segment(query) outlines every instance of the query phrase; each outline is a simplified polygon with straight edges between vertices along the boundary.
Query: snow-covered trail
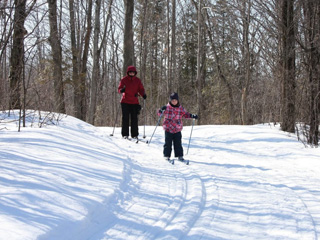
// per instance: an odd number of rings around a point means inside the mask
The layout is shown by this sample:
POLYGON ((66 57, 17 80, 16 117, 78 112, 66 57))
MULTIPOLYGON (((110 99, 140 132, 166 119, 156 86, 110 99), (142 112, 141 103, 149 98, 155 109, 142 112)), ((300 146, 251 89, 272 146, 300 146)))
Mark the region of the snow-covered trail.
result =
MULTIPOLYGON (((125 189, 121 189, 125 195, 120 200, 118 205, 117 220, 104 234, 104 239, 318 239, 319 231, 319 210, 316 206, 320 199, 318 170, 306 169, 301 169, 303 161, 309 161, 320 157, 311 154, 308 159, 296 159, 297 153, 292 152, 290 144, 296 149, 305 150, 303 146, 294 139, 273 129, 261 126, 257 127, 230 126, 229 133, 225 127, 222 132, 218 126, 211 126, 209 134, 205 125, 195 128, 188 158, 190 162, 189 167, 177 161, 174 165, 168 164, 162 158, 163 132, 159 130, 150 146, 143 143, 136 144, 122 139, 112 139, 122 147, 122 154, 127 156, 125 171, 126 180, 125 189), (310 179, 301 178, 295 174, 308 170, 310 174, 310 179)), ((186 150, 189 135, 184 140, 186 150)), ((190 128, 184 130, 186 134, 190 128)))
POLYGON ((137 144, 126 140, 118 139, 113 140, 118 141, 122 148, 122 154, 126 154, 127 158, 124 170, 125 184, 122 190, 124 194, 123 198, 119 199, 119 208, 117 214, 117 220, 113 226, 104 233, 104 239, 160 239, 164 238, 168 239, 184 239, 192 228, 196 220, 201 213, 205 203, 206 190, 198 174, 183 163, 178 162, 174 165, 165 162, 162 157, 162 150, 157 143, 148 145, 144 143, 137 144))
MULTIPOLYGON (((90 240, 107 239, 124 240, 185 239, 228 240, 249 239, 318 240, 320 235, 320 158, 319 149, 307 149, 292 136, 279 131, 277 127, 265 125, 245 126, 194 126, 189 153, 185 158, 190 160, 189 166, 177 161, 172 166, 162 158, 164 134, 160 126, 154 136, 150 145, 121 139, 120 128, 116 128, 115 135, 111 137, 112 128, 97 128, 68 116, 57 126, 49 126, 44 128, 28 127, 18 133, 14 122, 5 123, 5 130, 0 131, 0 240, 90 240)), ((185 127, 182 133, 184 150, 186 154, 191 127, 185 127)), ((154 130, 154 126, 146 126, 147 141, 154 130)))
MULTIPOLYGON (((208 163, 204 163, 205 169, 211 169, 219 190, 219 206, 215 217, 216 221, 212 229, 212 235, 207 239, 318 239, 319 231, 319 207, 317 210, 316 203, 320 201, 318 176, 316 176, 318 169, 314 171, 307 162, 317 161, 319 157, 316 153, 307 157, 301 155, 306 149, 294 139, 282 132, 261 126, 230 126, 221 132, 218 125, 214 134, 208 134, 208 139, 194 139, 204 150, 199 147, 194 150, 196 155, 206 155, 210 156, 208 163), (306 174, 306 170, 310 178, 306 179, 296 174, 300 172, 306 174), (301 158, 297 158, 300 149, 301 158), (214 152, 211 156, 209 150, 214 152), (302 166, 309 166, 308 169, 302 166), (312 192, 316 194, 307 194, 312 192)), ((202 132, 202 136, 206 135, 205 127, 199 127, 196 131, 202 132)), ((201 176, 205 172, 198 167, 197 171, 201 176)))

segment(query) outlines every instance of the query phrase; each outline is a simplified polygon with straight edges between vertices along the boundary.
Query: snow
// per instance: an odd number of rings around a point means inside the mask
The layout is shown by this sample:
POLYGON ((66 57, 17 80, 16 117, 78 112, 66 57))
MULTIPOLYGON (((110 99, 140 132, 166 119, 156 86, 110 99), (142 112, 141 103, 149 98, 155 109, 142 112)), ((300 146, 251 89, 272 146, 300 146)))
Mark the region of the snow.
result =
MULTIPOLYGON (((103 239, 229 239, 279 239, 316 240, 320 235, 320 157, 318 148, 307 148, 292 135, 279 130, 279 126, 265 124, 250 126, 194 126, 188 155, 184 157, 191 161, 189 166, 177 161, 172 165, 164 161, 162 155, 164 136, 162 128, 158 127, 149 145, 121 139, 120 128, 115 129, 114 136, 110 136, 114 129, 110 127, 96 127, 69 116, 62 117, 56 125, 37 125, 35 118, 28 118, 27 127, 18 132, 17 123, 11 120, 17 116, 5 117, 3 112, 0 117, 0 230, 0 240, 55 239, 90 240, 103 239)), ((186 154, 192 126, 185 126, 182 132, 184 150, 186 154)), ((145 126, 148 141, 156 126, 145 126)), ((142 136, 144 127, 140 126, 140 136, 142 136)))

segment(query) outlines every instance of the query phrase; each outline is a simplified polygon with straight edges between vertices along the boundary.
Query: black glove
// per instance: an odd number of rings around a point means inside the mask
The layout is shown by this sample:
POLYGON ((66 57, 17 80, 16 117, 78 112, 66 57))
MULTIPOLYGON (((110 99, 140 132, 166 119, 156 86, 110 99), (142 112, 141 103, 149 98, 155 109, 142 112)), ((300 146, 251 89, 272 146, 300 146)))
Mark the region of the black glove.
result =
POLYGON ((165 111, 167 107, 165 106, 164 106, 160 108, 159 111, 160 114, 164 112, 165 111))
POLYGON ((120 91, 120 93, 124 93, 126 88, 125 85, 120 91))
POLYGON ((145 93, 143 96, 143 99, 146 99, 147 97, 147 95, 145 93))
POLYGON ((198 115, 194 114, 191 114, 191 118, 198 119, 198 115))

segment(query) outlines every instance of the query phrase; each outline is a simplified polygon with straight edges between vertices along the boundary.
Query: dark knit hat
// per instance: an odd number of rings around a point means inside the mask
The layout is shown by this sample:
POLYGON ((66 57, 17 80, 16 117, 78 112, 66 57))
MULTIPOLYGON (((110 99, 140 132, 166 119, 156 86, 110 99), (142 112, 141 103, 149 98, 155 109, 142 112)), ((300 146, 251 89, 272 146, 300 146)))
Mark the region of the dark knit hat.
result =
POLYGON ((170 101, 174 99, 178 100, 179 102, 179 99, 178 94, 174 92, 174 94, 173 92, 170 96, 170 101))

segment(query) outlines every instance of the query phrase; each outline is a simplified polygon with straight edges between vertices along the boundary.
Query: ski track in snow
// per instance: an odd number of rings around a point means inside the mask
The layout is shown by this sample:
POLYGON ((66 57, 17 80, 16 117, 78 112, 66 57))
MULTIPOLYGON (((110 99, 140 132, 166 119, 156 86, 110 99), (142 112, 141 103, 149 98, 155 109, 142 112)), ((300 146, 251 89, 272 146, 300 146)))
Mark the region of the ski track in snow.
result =
MULTIPOLYGON (((136 159, 141 157, 141 148, 153 146, 147 146, 143 143, 136 144, 132 142, 117 139, 128 151, 123 153, 128 155, 123 176, 125 177, 124 183, 129 187, 120 189, 126 194, 123 198, 118 199, 119 210, 114 214, 118 216, 118 221, 104 233, 104 239, 185 239, 201 215, 207 201, 207 196, 205 183, 197 173, 183 163, 176 161, 175 165, 167 164, 160 156, 161 150, 157 149, 155 154, 140 162, 136 159), (159 194, 155 189, 160 189, 159 194), (162 193, 167 191, 168 195, 162 193), (155 194, 150 197, 150 193, 155 194), (164 207, 159 209, 159 205, 164 207), (128 232, 123 231, 128 228, 128 232)), ((212 178, 206 180, 207 184, 214 185, 212 178)), ((212 214, 210 218, 215 217, 212 214)))
MULTIPOLYGON (((30 147, 42 146, 44 153, 26 149, 23 154, 16 150, 14 158, 8 150, 2 151, 2 173, 3 181, 14 186, 10 175, 20 174, 24 181, 34 180, 34 184, 25 185, 30 189, 17 189, 31 199, 21 200, 21 204, 35 213, 41 210, 41 206, 32 206, 33 199, 47 208, 40 213, 40 217, 34 214, 33 223, 23 222, 28 235, 27 239, 32 239, 32 231, 39 235, 36 240, 96 240, 100 239, 107 240, 231 240, 317 240, 320 233, 320 217, 319 204, 320 200, 319 171, 305 165, 304 161, 317 160, 318 152, 309 151, 306 155, 303 147, 291 136, 272 128, 260 126, 229 126, 222 131, 216 126, 210 126, 210 134, 205 126, 195 126, 188 156, 184 158, 191 161, 188 166, 178 161, 173 165, 165 161, 162 156, 164 136, 163 130, 158 129, 149 146, 143 142, 137 143, 119 138, 121 128, 117 128, 113 137, 108 136, 112 128, 96 128, 76 120, 77 126, 64 127, 63 134, 48 130, 42 135, 41 129, 30 139, 21 139, 9 136, 7 142, 26 144, 30 147), (66 203, 70 209, 64 213, 63 208, 66 203), (45 195, 35 193, 38 187, 45 195), (68 153, 72 153, 74 159, 68 159, 68 153), (20 168, 13 168, 14 164, 18 164, 20 168), (42 176, 47 182, 41 183, 42 176), (44 155, 50 153, 50 158, 44 155)), ((190 127, 185 127, 183 131, 183 146, 186 154, 188 144, 190 127)), ((4 207, 13 205, 9 195, 0 205, 4 207)), ((147 135, 151 135, 155 127, 149 127, 147 135)), ((20 216, 22 220, 26 218, 27 214, 20 216)))
MULTIPOLYGON (((121 189, 125 194, 124 198, 120 199, 118 212, 114 214, 118 216, 118 221, 104 233, 104 239, 309 239, 318 239, 316 223, 308 206, 308 200, 301 197, 300 193, 303 189, 291 187, 295 185, 294 181, 285 176, 285 180, 279 176, 273 179, 272 183, 268 182, 272 170, 261 166, 241 165, 226 163, 219 163, 221 159, 228 159, 225 151, 220 152, 217 146, 217 153, 210 159, 205 158, 205 151, 218 145, 214 139, 210 141, 197 140, 202 146, 190 160, 189 166, 176 160, 174 166, 162 160, 162 149, 161 140, 155 141, 149 147, 142 142, 138 144, 120 139, 117 139, 127 157, 124 183, 128 185, 128 189, 121 189), (152 154, 141 159, 141 151, 146 147, 152 148, 152 154), (203 167, 208 168, 208 173, 203 176, 203 167), (155 189, 161 189, 159 195, 155 189), (160 196, 165 191, 168 195, 160 196), (257 176, 254 180, 251 176, 257 176), (153 200, 157 203, 153 206, 153 200), (218 222, 214 221, 218 218, 218 222)), ((255 157, 250 156, 248 161, 256 161, 255 157)), ((315 203, 314 199, 310 199, 311 204, 315 203)))
MULTIPOLYGON (((141 166, 141 165, 134 161, 134 157, 131 156, 134 152, 129 144, 130 151, 127 162, 131 162, 132 163, 127 165, 130 166, 130 171, 126 170, 127 180, 127 184, 131 187, 131 191, 127 192, 128 194, 123 203, 123 211, 120 213, 121 219, 131 219, 133 213, 137 214, 137 211, 144 211, 139 213, 145 219, 147 219, 151 222, 145 227, 136 227, 143 232, 136 235, 132 232, 128 233, 124 238, 141 235, 149 235, 150 239, 155 237, 162 229, 167 227, 171 220, 169 219, 174 219, 174 215, 177 213, 176 209, 181 207, 186 198, 185 192, 186 184, 185 179, 178 175, 170 173, 164 173, 161 171, 157 173, 150 170, 144 171, 141 166), (157 211, 156 209, 152 209, 153 202, 149 202, 155 199, 147 195, 143 192, 149 192, 150 189, 143 190, 144 186, 149 187, 150 185, 156 188, 167 189, 170 191, 171 187, 174 186, 175 195, 171 196, 170 195, 172 203, 167 202, 168 197, 164 198, 166 201, 162 203, 166 207, 157 211), (150 234, 142 233, 152 226, 150 234), (164 185, 161 185, 157 180, 164 179, 164 185), (159 176, 154 180, 153 176, 159 176), (168 186, 167 183, 171 183, 168 186), (148 214, 150 212, 150 217, 148 214)), ((108 231, 108 238, 116 238, 123 234, 122 230, 123 226, 119 226, 119 231, 113 229, 108 231)), ((123 224, 125 224, 128 229, 134 229, 133 220, 129 225, 123 220, 123 224)), ((154 200, 159 201, 159 197, 154 200)))
MULTIPOLYGON (((218 164, 226 173, 216 175, 218 187, 220 190, 221 198, 217 215, 219 219, 220 230, 223 217, 223 208, 232 206, 236 204, 239 205, 231 213, 230 218, 227 218, 226 225, 233 226, 232 222, 235 221, 238 214, 244 214, 248 215, 248 221, 244 223, 238 231, 232 231, 232 226, 230 230, 229 240, 230 239, 318 239, 317 226, 312 214, 309 209, 308 204, 308 200, 304 199, 305 194, 301 188, 289 187, 296 185, 295 181, 286 176, 284 178, 267 175, 273 170, 260 167, 256 167, 248 165, 243 166, 234 164, 218 164), (251 236, 248 232, 256 229, 251 227, 264 222, 264 216, 268 216, 266 226, 270 227, 270 221, 274 222, 274 229, 263 229, 251 236), (241 202, 225 201, 233 195, 236 195, 237 201, 242 195, 246 201, 241 202), (240 233, 247 228, 245 225, 249 226, 253 230, 244 233, 242 237, 240 233), (242 171, 238 170, 242 168, 248 172, 248 179, 242 179, 247 175, 242 171), (249 202, 253 205, 252 209, 245 209, 249 202), (265 211, 259 211, 259 206, 265 206, 265 211), (237 171, 241 174, 241 176, 237 176, 237 171), (269 183, 270 179, 272 179, 272 183, 269 183), (226 192, 225 197, 222 193, 226 192), (233 172, 232 169, 238 169, 233 172), (230 193, 227 189, 231 189, 230 193), (254 202, 250 202, 252 198, 254 202)), ((214 159, 216 163, 220 159, 228 158, 224 154, 220 155, 218 150, 214 159)), ((320 201, 317 199, 309 199, 311 206, 320 201)), ((248 156, 249 161, 254 162, 259 159, 248 156)), ((211 239, 219 239, 218 229, 214 234, 216 237, 211 239)), ((202 148, 207 149, 209 148, 204 140, 202 148)), ((226 237, 221 235, 221 239, 229 239, 226 237)), ((213 146, 217 145, 213 139, 213 146)), ((310 194, 310 197, 315 197, 310 194)))

